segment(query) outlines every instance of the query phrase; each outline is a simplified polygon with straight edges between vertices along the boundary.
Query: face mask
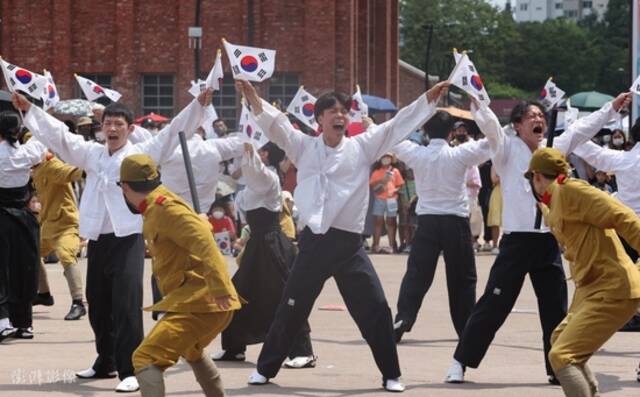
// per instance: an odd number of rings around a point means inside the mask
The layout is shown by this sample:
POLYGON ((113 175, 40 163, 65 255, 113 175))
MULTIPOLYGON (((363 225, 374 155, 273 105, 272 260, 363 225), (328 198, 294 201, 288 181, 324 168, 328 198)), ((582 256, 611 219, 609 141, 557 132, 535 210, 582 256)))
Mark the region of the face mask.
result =
POLYGON ((457 135, 455 135, 455 139, 459 142, 466 142, 468 138, 467 135, 461 134, 457 135))
POLYGON ((125 196, 123 192, 123 197, 126 205, 130 212, 137 215, 141 213, 140 212, 137 207, 129 203, 125 196))
POLYGON ((387 158, 385 158, 381 160, 381 164, 385 166, 387 166, 391 164, 391 160, 387 158))
POLYGON ((620 138, 616 138, 612 140, 613 145, 618 146, 622 146, 624 143, 624 139, 620 138))
POLYGON ((605 144, 610 142, 611 138, 611 136, 609 135, 604 135, 602 138, 602 142, 606 143, 605 144))
POLYGON ((218 220, 223 218, 224 214, 224 212, 222 211, 215 211, 212 213, 212 217, 213 215, 214 219, 218 219, 218 220))

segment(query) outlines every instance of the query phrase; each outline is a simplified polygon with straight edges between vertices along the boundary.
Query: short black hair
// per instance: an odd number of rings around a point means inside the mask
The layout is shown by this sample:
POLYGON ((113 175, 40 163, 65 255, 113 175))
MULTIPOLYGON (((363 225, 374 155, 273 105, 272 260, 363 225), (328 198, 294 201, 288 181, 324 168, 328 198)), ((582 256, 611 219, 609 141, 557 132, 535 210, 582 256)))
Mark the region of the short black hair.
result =
POLYGON ((212 122, 212 125, 217 123, 219 122, 223 122, 224 124, 224 119, 220 118, 216 119, 212 122))
POLYGON ((530 100, 526 101, 522 101, 516 104, 513 109, 510 116, 510 123, 521 123, 522 119, 530 107, 534 106, 540 109, 540 111, 544 114, 546 119, 546 111, 543 105, 537 101, 530 100))
POLYGON ((126 106, 119 103, 115 102, 106 106, 103 113, 102 118, 102 122, 104 122, 105 118, 109 116, 110 117, 120 117, 124 118, 128 125, 133 124, 134 120, 133 112, 126 106))
POLYGON ((151 180, 145 181, 134 181, 126 182, 133 191, 139 193, 148 193, 152 191, 160 185, 161 185, 161 180, 160 175, 156 178, 151 180))
POLYGON ((279 164, 285 157, 285 152, 274 143, 272 142, 268 142, 259 149, 268 153, 268 165, 272 166, 277 168, 279 164))
POLYGON ((638 118, 637 118, 634 124, 630 130, 630 135, 633 139, 634 143, 640 143, 640 117, 638 118))
POLYGON ((442 111, 437 111, 433 117, 426 122, 423 126, 423 131, 428 135, 430 139, 446 139, 451 131, 454 123, 454 120, 449 113, 442 111))
POLYGON ((333 107, 336 103, 340 103, 345 109, 350 110, 352 105, 352 98, 347 94, 339 92, 331 91, 321 95, 317 100, 314 106, 314 116, 317 122, 319 116, 327 109, 333 107))
POLYGON ((13 147, 15 147, 15 144, 18 140, 18 136, 20 132, 21 126, 20 118, 17 112, 10 110, 7 110, 0 112, 0 136, 5 140, 13 147))

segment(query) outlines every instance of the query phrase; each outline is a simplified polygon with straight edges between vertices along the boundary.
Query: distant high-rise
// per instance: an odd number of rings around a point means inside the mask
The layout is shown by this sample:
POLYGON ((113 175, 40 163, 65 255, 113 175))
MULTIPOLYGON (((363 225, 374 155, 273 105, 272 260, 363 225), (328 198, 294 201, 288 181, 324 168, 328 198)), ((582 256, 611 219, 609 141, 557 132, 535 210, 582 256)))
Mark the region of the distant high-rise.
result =
POLYGON ((592 14, 596 14, 598 19, 602 19, 607 9, 609 0, 516 0, 515 11, 515 19, 519 22, 540 22, 549 19, 554 19, 562 17, 574 20, 580 20, 592 14))

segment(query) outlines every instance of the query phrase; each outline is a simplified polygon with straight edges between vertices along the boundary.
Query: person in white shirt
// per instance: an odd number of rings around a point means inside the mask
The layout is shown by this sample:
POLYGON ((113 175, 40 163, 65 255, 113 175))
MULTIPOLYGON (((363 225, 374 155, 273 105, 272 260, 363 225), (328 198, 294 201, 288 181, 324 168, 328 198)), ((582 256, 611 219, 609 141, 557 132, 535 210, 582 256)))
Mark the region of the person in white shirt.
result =
MULTIPOLYGON (((616 181, 618 190, 616 196, 620 201, 632 209, 640 216, 640 119, 637 119, 630 131, 630 135, 633 139, 634 145, 629 152, 600 146, 592 142, 588 142, 576 148, 574 153, 593 167, 600 171, 614 173, 616 177, 616 181)), ((636 314, 621 330, 628 331, 640 331, 640 315, 636 314)), ((639 253, 631 247, 623 237, 619 236, 625 250, 634 263, 639 259, 639 253)), ((637 377, 640 382, 640 368, 637 377)))
POLYGON ((38 164, 45 158, 48 149, 34 138, 24 145, 20 145, 17 139, 21 126, 20 118, 15 111, 1 111, 0 116, 0 292, 0 341, 10 337, 29 339, 33 338, 32 320, 32 302, 36 297, 38 285, 39 253, 39 223, 28 207, 28 202, 30 193, 29 182, 32 167, 38 164))
POLYGON ((347 306, 369 346, 383 378, 383 386, 387 391, 402 392, 405 386, 400 382, 400 370, 393 330, 391 313, 379 279, 363 247, 361 234, 363 230, 369 194, 368 178, 371 165, 392 147, 403 140, 435 113, 437 99, 446 89, 447 83, 438 84, 411 104, 398 112, 394 118, 352 138, 344 137, 349 122, 350 96, 342 93, 331 92, 320 96, 315 104, 315 117, 322 131, 318 137, 307 136, 293 127, 286 116, 265 101, 261 100, 250 83, 238 80, 236 84, 248 101, 258 124, 270 140, 282 148, 298 169, 298 184, 294 193, 300 219, 306 226, 299 238, 299 251, 288 279, 275 317, 259 357, 256 371, 250 377, 249 384, 265 384, 277 374, 295 339, 308 317, 315 301, 327 279, 333 276, 347 306))
MULTIPOLYGON (((539 314, 543 332, 543 344, 546 370, 550 384, 558 384, 548 359, 551 333, 565 316, 567 309, 567 288, 558 243, 546 226, 536 230, 535 224, 537 207, 530 182, 523 177, 533 153, 539 147, 545 146, 543 139, 547 124, 544 108, 538 102, 522 102, 514 107, 511 116, 511 122, 518 135, 514 136, 506 134, 494 113, 486 106, 472 105, 472 113, 480 129, 486 135, 491 147, 493 164, 500 179, 503 197, 502 225, 504 234, 500 242, 499 252, 492 267, 483 296, 477 302, 461 336, 445 381, 451 383, 463 383, 465 367, 478 367, 496 333, 506 319, 514 305, 524 282, 525 276, 529 274, 538 302, 539 314)), ((630 101, 630 94, 622 94, 599 110, 571 124, 566 131, 555 139, 554 146, 567 156, 578 146, 588 141, 630 101)))
POLYGON ((103 114, 102 129, 107 139, 106 145, 85 141, 82 137, 69 133, 66 125, 28 102, 22 95, 14 94, 12 99, 15 107, 25 112, 25 124, 35 136, 67 163, 83 169, 87 173, 86 185, 80 205, 80 236, 89 239, 87 259, 87 284, 86 293, 89 306, 89 320, 96 338, 96 348, 98 356, 92 367, 75 374, 81 378, 106 378, 115 377, 114 369, 121 380, 115 391, 132 392, 139 389, 130 357, 143 338, 142 313, 142 279, 144 260, 144 241, 142 235, 142 219, 132 211, 125 201, 118 182, 121 161, 131 154, 146 153, 159 163, 171 156, 178 144, 178 131, 190 134, 201 124, 203 109, 211 99, 211 90, 204 92, 173 119, 156 137, 134 145, 128 139, 128 135, 134 131, 132 112, 124 105, 113 103, 106 107, 103 114))
MULTIPOLYGON (((191 160, 201 212, 206 213, 216 199, 216 189, 220 175, 220 163, 241 156, 243 152, 243 142, 240 136, 226 136, 222 138, 204 139, 199 133, 195 133, 187 142, 189 153, 191 160)), ((192 197, 190 191, 181 147, 179 146, 175 151, 165 162, 160 164, 162 172, 161 178, 163 183, 168 189, 177 194, 193 207, 192 197)))
MULTIPOLYGON (((238 269, 232 279, 237 291, 248 303, 235 313, 232 321, 222 334, 222 350, 211 357, 217 361, 244 361, 246 345, 264 342, 274 317, 288 276, 296 254, 295 248, 280 226, 280 215, 283 208, 283 202, 279 177, 275 168, 284 157, 284 152, 270 141, 256 152, 251 144, 245 143, 245 154, 240 158, 241 168, 247 184, 245 189, 239 192, 236 201, 237 208, 245 214, 251 233, 242 254, 238 269)), ((285 363, 286 367, 300 368, 316 366, 309 334, 310 330, 308 322, 298 335, 288 355, 289 359, 285 363)))
POLYGON ((394 325, 396 341, 400 341, 404 332, 409 332, 415 321, 423 300, 433 281, 438 259, 442 252, 445 261, 450 312, 456 333, 460 336, 475 303, 477 275, 469 221, 469 208, 466 183, 467 170, 488 160, 490 156, 490 148, 486 139, 464 143, 452 148, 448 142, 454 121, 448 113, 440 111, 422 127, 431 140, 429 146, 421 146, 405 140, 391 150, 414 171, 418 198, 416 209, 418 225, 407 264, 407 269, 402 281, 397 304, 397 313, 394 325))

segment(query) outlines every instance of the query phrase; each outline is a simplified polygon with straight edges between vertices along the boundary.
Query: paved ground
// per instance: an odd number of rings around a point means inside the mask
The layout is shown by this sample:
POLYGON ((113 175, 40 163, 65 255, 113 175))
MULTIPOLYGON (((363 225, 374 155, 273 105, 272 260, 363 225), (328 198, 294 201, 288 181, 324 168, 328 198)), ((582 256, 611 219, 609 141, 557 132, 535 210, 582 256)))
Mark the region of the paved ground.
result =
MULTIPOLYGON (((438 269, 433 288, 427 296, 417 324, 399 347, 400 360, 408 396, 562 396, 561 388, 546 385, 541 348, 541 332, 536 313, 536 303, 530 284, 526 283, 515 310, 502 328, 481 367, 467 372, 468 383, 454 386, 442 383, 455 346, 455 334, 449 318, 443 268, 438 269)), ((32 341, 11 341, 0 346, 0 396, 41 396, 44 392, 51 396, 113 396, 116 380, 80 381, 73 376, 74 371, 88 367, 94 360, 93 336, 87 319, 76 322, 62 321, 70 303, 60 265, 46 265, 56 302, 54 307, 37 307, 34 316, 36 336, 32 341)), ((318 310, 319 306, 342 303, 334 282, 328 281, 310 317, 314 347, 319 359, 317 368, 300 370, 283 369, 271 385, 258 387, 246 385, 246 379, 255 366, 259 345, 248 348, 246 363, 219 365, 230 396, 376 396, 389 395, 380 389, 381 380, 368 349, 347 312, 318 310)), ((597 374, 603 396, 640 396, 640 384, 635 381, 635 369, 640 359, 640 335, 618 333, 592 360, 591 367, 597 374)), ((406 256, 374 256, 373 260, 394 312, 400 281, 404 271, 406 256)), ((166 372, 167 395, 182 396, 201 396, 201 391, 184 362, 166 372)), ((478 256, 479 292, 484 287, 493 256, 478 256)), ((149 315, 145 313, 145 330, 149 330, 154 325, 149 315)), ((214 340, 208 351, 219 349, 219 340, 214 340)), ((150 289, 145 291, 145 301, 150 302, 150 289)))

